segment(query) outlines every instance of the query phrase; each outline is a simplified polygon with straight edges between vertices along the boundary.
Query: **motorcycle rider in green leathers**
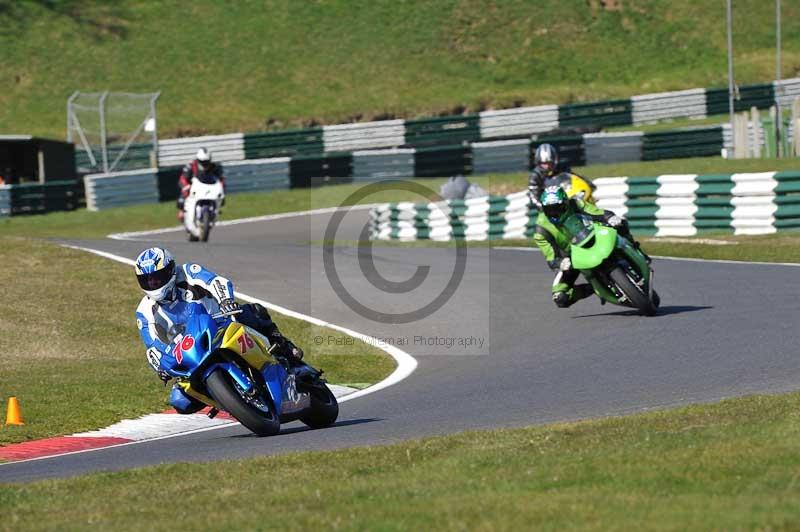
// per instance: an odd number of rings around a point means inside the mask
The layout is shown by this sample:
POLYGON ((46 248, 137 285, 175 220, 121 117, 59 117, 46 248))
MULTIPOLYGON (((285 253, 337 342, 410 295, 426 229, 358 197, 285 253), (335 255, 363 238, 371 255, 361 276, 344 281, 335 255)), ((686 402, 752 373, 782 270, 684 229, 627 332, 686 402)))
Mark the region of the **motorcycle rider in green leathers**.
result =
POLYGON ((574 285, 580 272, 572 267, 569 255, 570 245, 570 236, 563 227, 563 223, 572 215, 577 213, 589 216, 593 221, 615 228, 620 235, 639 247, 630 233, 627 221, 611 212, 576 198, 569 198, 561 186, 550 186, 540 195, 541 208, 537 217, 533 239, 541 251, 551 269, 557 272, 552 287, 552 299, 558 307, 565 308, 580 300, 590 296, 595 292, 589 283, 574 285))

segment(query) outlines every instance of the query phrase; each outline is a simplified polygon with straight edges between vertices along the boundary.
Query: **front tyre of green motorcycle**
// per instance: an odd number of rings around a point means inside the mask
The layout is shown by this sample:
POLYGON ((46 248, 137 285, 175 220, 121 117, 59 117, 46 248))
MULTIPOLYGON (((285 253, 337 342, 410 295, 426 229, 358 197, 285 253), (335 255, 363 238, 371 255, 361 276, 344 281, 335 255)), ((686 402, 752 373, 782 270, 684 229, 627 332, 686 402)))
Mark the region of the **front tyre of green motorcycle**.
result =
POLYGON ((280 430, 280 421, 273 403, 270 397, 259 396, 255 398, 250 398, 241 390, 231 378, 229 374, 219 367, 209 375, 205 383, 210 394, 221 407, 229 413, 244 426, 259 436, 269 436, 277 434, 280 430))
POLYGON ((617 266, 609 272, 610 278, 625 295, 631 304, 641 312, 644 316, 654 316, 657 311, 657 307, 650 299, 647 293, 643 292, 638 285, 635 284, 621 267, 617 266))
POLYGON ((309 412, 300 419, 303 423, 312 428, 323 428, 332 425, 338 417, 339 409, 337 398, 324 383, 320 382, 301 386, 300 389, 310 394, 311 402, 309 412))

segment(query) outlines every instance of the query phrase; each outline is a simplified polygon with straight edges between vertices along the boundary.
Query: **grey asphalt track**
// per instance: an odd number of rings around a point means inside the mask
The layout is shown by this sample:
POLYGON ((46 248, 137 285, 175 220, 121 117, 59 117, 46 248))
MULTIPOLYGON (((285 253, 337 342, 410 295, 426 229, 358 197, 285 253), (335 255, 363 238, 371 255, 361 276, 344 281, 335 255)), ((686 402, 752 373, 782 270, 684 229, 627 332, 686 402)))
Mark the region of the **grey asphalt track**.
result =
MULTIPOLYGON (((179 260, 201 263, 231 278, 241 292, 373 336, 396 342, 420 362, 416 372, 395 386, 343 404, 338 425, 314 432, 297 423, 287 425, 279 436, 259 439, 240 426, 150 442, 53 458, 0 466, 0 481, 20 481, 76 475, 99 470, 119 470, 161 463, 206 461, 280 453, 391 443, 406 439, 473 429, 520 426, 621 414, 753 393, 783 392, 800 388, 800 371, 796 327, 800 304, 797 279, 800 268, 784 266, 655 260, 656 282, 663 301, 660 316, 649 318, 590 299, 562 311, 549 300, 552 276, 539 253, 521 250, 469 248, 463 280, 448 303, 425 319, 409 323, 380 323, 352 311, 331 288, 322 264, 321 242, 330 213, 216 228, 208 244, 189 244, 180 232, 141 237, 134 241, 84 241, 71 243, 134 258, 141 249, 157 243, 167 246, 179 260), (476 345, 448 347, 447 342, 470 337, 476 345)), ((418 266, 431 266, 427 279, 411 293, 391 295, 371 285, 359 268, 359 251, 347 245, 334 248, 335 269, 353 298, 381 312, 412 312, 435 298, 451 278, 456 254, 455 248, 379 247, 374 248, 376 272, 395 283, 411 278, 418 266)), ((356 240, 367 219, 366 210, 347 214, 336 237, 342 240, 356 240)))

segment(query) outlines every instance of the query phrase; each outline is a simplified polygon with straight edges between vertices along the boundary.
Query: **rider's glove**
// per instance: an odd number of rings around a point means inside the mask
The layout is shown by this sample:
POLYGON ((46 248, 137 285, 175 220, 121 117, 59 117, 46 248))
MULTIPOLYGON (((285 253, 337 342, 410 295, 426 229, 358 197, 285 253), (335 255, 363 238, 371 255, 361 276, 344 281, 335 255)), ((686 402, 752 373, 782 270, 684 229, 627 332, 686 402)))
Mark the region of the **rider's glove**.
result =
POLYGON ((221 312, 226 314, 233 313, 242 309, 236 301, 231 298, 228 298, 220 301, 219 306, 221 312))
POLYGON ((571 261, 569 257, 567 257, 561 260, 559 267, 560 271, 565 272, 571 269, 572 265, 571 266, 571 261))
POLYGON ((277 346, 279 355, 291 357, 298 361, 302 360, 304 355, 303 350, 299 348, 284 336, 278 332, 276 332, 269 336, 271 342, 277 346))
POLYGON ((607 223, 610 227, 615 228, 620 227, 623 223, 623 221, 621 217, 614 215, 609 218, 607 223))
POLYGON ((528 194, 529 200, 532 206, 537 210, 541 210, 541 203, 539 199, 536 195, 534 191, 529 189, 528 194))

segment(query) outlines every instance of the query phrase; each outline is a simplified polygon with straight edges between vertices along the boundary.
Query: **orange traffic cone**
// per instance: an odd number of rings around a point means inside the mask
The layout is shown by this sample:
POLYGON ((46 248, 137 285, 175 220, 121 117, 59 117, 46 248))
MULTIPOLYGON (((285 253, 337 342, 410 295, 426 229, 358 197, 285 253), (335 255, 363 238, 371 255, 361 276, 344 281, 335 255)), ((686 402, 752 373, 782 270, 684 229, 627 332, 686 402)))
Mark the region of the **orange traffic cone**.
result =
POLYGON ((21 415, 19 406, 18 401, 16 397, 10 397, 7 410, 6 425, 24 425, 21 415))

